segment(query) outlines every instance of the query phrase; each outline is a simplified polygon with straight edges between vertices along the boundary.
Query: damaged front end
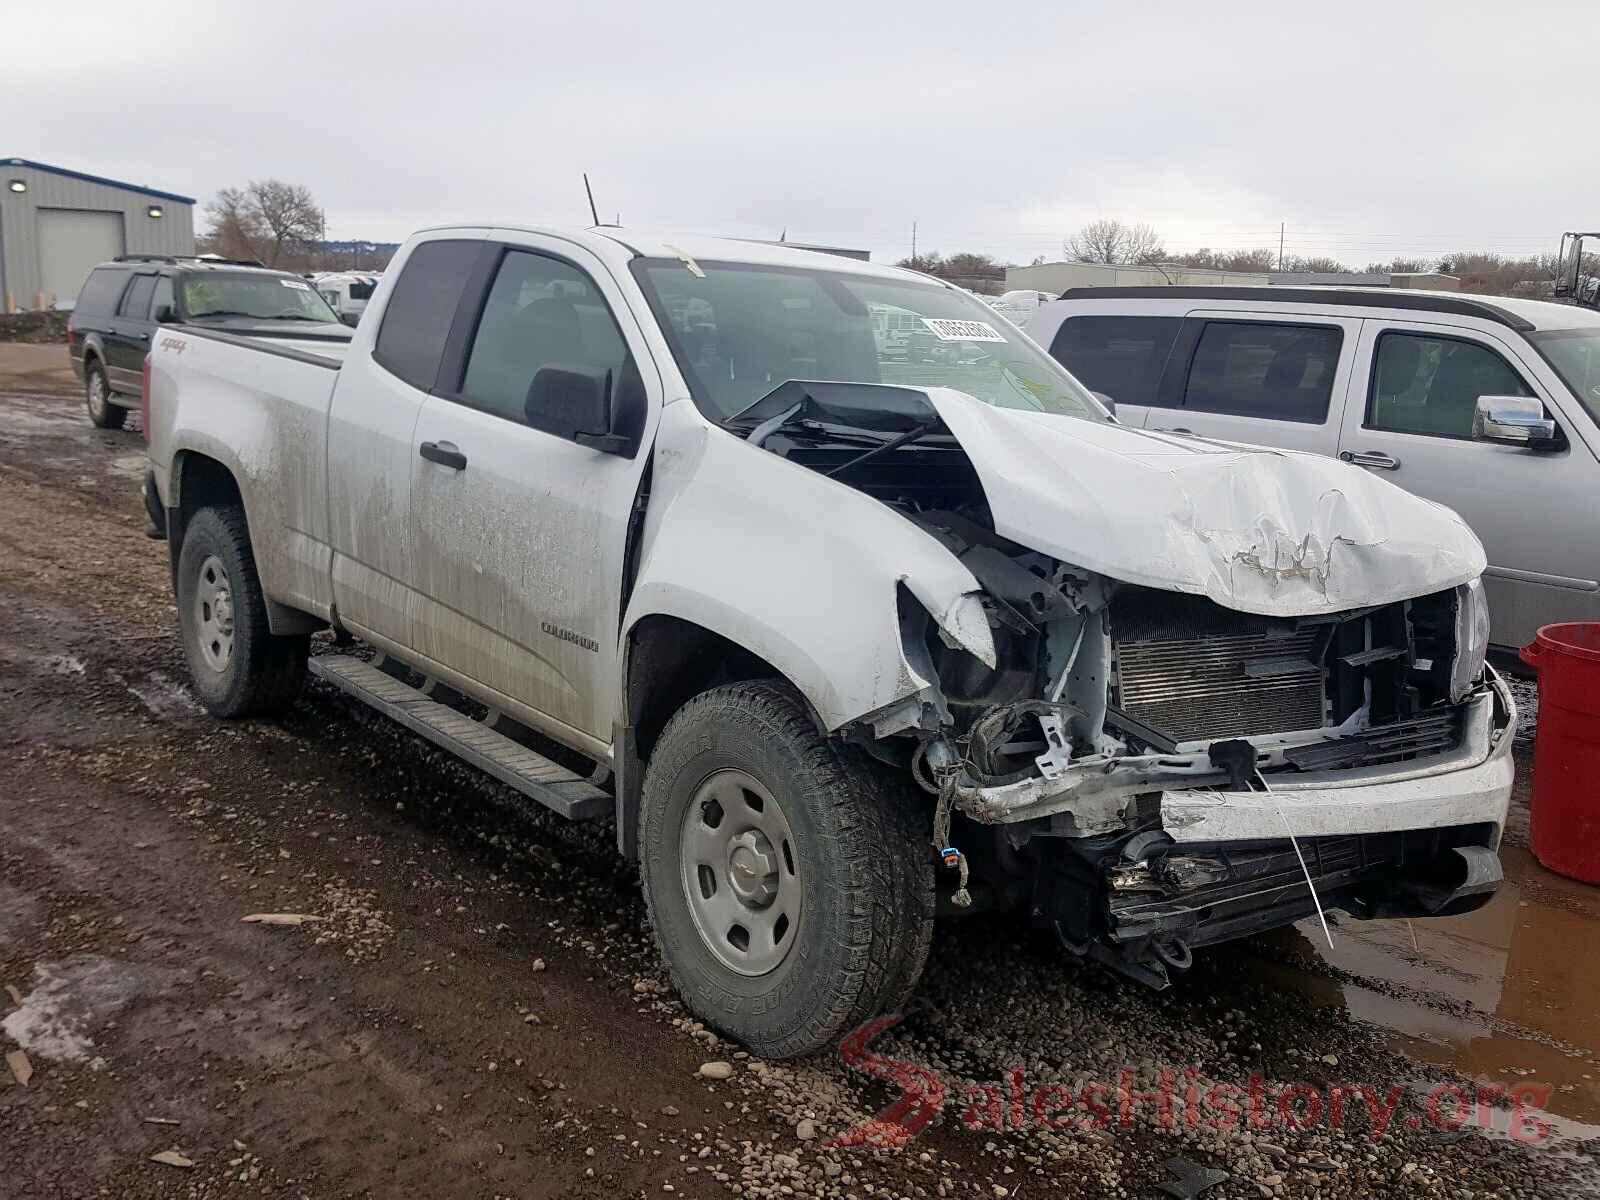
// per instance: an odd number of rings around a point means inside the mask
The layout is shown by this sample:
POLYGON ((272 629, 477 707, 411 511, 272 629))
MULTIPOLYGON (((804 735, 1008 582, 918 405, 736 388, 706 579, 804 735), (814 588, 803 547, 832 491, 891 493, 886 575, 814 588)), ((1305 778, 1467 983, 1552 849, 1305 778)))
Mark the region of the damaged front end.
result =
POLYGON ((918 780, 938 797, 940 843, 1001 843, 1002 851, 976 855, 1013 870, 998 886, 1057 928, 1065 944, 1160 987, 1193 949, 1287 923, 1329 906, 1361 916, 1424 916, 1465 911, 1486 902, 1501 877, 1495 852, 1504 811, 1513 710, 1508 692, 1483 666, 1485 615, 1476 583, 1397 603, 1341 613, 1279 618, 1230 611, 1205 598, 1117 584, 1021 553, 1013 559, 1034 581, 989 567, 997 548, 970 525, 922 514, 987 587, 999 670, 982 671, 936 635, 928 649, 940 682, 955 681, 950 723, 920 752, 918 780))
MULTIPOLYGON (((1495 855, 1510 784, 1509 746, 1516 715, 1508 692, 1484 663, 1489 618, 1468 552, 1433 570, 1434 589, 1394 600, 1374 583, 1371 603, 1341 603, 1362 589, 1340 566, 1340 545, 1367 567, 1395 551, 1381 538, 1306 532, 1285 556, 1281 521, 1260 546, 1231 555, 1226 570, 1253 574, 1223 582, 1259 602, 1267 575, 1283 595, 1272 611, 1246 611, 1217 602, 1217 580, 1173 576, 1171 589, 1149 585, 1155 566, 1113 575, 1022 544, 1015 511, 1002 523, 990 496, 1020 485, 961 438, 910 400, 886 418, 879 396, 868 405, 880 425, 860 428, 857 411, 822 385, 792 385, 751 418, 750 441, 885 502, 932 537, 972 575, 982 590, 936 612, 904 577, 898 605, 905 663, 926 686, 839 731, 883 760, 905 768, 932 797, 934 842, 955 874, 944 906, 1017 905, 1056 929, 1065 945, 1160 987, 1196 948, 1290 922, 1329 906, 1363 917, 1455 913, 1485 903, 1501 876, 1495 855)), ((1167 471, 1216 490, 1213 464, 1184 459, 1167 471)), ((1186 521, 1221 524, 1187 498, 1186 521)), ((1295 477, 1274 462, 1273 488, 1295 477)))
POLYGON ((1066 945, 1160 987, 1196 948, 1284 924, 1331 906, 1362 916, 1424 916, 1466 911, 1487 901, 1501 875, 1494 851, 1503 819, 1514 713, 1508 693, 1483 665, 1487 615, 1476 582, 1410 600, 1342 613, 1280 618, 1230 611, 1203 597, 1116 584, 1018 550, 1008 559, 979 526, 938 513, 918 515, 984 583, 998 662, 991 672, 935 634, 927 647, 953 719, 920 750, 918 780, 938 798, 937 840, 948 847, 997 841, 1003 849, 975 856, 1003 869, 997 887, 1055 926, 1066 945))

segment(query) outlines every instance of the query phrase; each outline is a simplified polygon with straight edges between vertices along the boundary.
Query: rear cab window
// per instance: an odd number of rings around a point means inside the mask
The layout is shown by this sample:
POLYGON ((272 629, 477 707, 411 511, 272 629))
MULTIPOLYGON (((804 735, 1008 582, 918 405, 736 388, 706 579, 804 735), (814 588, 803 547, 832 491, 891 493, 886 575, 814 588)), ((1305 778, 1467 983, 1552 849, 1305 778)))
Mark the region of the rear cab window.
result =
POLYGON ((412 386, 428 392, 434 388, 445 346, 465 290, 486 244, 479 240, 445 239, 418 244, 408 257, 384 309, 372 357, 380 366, 412 386))

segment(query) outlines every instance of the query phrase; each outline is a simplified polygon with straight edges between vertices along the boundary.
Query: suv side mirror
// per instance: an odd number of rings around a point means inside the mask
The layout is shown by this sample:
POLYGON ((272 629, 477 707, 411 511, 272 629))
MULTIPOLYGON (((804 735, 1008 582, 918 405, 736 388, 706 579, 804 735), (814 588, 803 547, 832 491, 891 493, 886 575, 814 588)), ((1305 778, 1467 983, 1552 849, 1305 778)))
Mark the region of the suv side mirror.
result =
POLYGON ((644 389, 627 387, 627 368, 615 388, 612 370, 598 367, 551 365, 540 368, 532 380, 525 402, 525 419, 530 426, 570 440, 589 448, 630 458, 637 453, 639 435, 643 427, 644 389))
POLYGON ((160 324, 174 323, 177 319, 176 313, 173 306, 169 304, 162 304, 155 307, 152 313, 152 318, 155 323, 160 324))
POLYGON ((1546 448, 1556 441, 1556 423, 1544 415, 1544 406, 1537 398, 1507 395, 1484 395, 1477 398, 1472 427, 1473 439, 1536 449, 1546 448))
POLYGON ((1111 415, 1114 420, 1116 413, 1116 402, 1111 396, 1102 392, 1095 391, 1091 393, 1111 415))

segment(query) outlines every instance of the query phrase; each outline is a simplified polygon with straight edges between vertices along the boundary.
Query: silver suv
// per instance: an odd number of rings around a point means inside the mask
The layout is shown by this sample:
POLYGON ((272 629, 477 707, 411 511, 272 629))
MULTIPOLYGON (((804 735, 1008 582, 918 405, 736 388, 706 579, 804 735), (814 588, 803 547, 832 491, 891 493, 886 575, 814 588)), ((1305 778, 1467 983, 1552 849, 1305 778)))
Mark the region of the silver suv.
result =
POLYGON ((1489 564, 1483 578, 1493 616, 1492 641, 1501 648, 1525 645, 1545 622, 1600 619, 1600 528, 1583 497, 1600 495, 1600 312, 1548 302, 1446 293, 1376 289, 1168 286, 1073 289, 1036 312, 1026 331, 1091 389, 1114 400, 1119 421, 1142 428, 1335 456, 1457 511, 1481 539, 1489 564))

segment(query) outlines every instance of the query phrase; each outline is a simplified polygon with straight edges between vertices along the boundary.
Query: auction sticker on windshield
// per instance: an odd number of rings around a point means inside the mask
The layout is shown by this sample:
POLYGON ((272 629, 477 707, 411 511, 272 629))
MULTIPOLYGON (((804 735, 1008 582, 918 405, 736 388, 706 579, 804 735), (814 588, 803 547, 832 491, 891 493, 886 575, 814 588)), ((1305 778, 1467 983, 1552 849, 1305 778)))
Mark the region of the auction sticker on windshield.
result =
POLYGON ((280 279, 279 282, 282 287, 304 291, 309 291, 311 290, 308 284, 296 280, 284 279, 280 279))
POLYGON ((986 322, 957 319, 940 319, 922 318, 922 322, 935 336, 944 341, 958 341, 1006 343, 1007 339, 986 322))

